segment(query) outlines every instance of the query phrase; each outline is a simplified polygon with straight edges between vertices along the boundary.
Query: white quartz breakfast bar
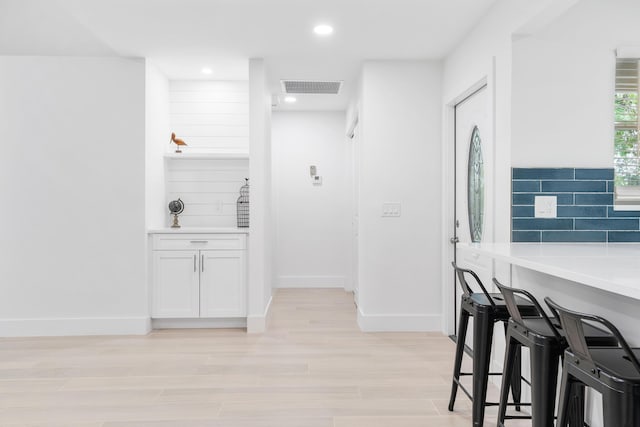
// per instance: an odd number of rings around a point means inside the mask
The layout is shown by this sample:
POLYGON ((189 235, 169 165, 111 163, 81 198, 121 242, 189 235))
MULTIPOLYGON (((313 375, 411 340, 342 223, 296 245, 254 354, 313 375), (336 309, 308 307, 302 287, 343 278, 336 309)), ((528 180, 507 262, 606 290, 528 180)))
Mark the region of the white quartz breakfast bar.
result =
POLYGON ((492 274, 506 270, 499 265, 509 264, 509 276, 497 274, 500 281, 512 286, 530 290, 541 302, 546 295, 568 308, 600 315, 614 322, 633 345, 640 346, 640 272, 640 243, 469 243, 458 245, 458 249, 467 257, 471 256, 475 257, 490 258, 496 261, 492 274))

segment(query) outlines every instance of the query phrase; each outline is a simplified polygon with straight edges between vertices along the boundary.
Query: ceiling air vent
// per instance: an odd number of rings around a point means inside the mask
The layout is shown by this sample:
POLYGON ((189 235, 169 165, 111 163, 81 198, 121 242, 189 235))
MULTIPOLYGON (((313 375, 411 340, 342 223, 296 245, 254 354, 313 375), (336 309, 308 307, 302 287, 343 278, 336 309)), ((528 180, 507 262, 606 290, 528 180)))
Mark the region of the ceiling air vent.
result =
POLYGON ((282 80, 282 86, 284 93, 291 94, 338 94, 341 88, 343 81, 313 81, 291 80, 282 80))

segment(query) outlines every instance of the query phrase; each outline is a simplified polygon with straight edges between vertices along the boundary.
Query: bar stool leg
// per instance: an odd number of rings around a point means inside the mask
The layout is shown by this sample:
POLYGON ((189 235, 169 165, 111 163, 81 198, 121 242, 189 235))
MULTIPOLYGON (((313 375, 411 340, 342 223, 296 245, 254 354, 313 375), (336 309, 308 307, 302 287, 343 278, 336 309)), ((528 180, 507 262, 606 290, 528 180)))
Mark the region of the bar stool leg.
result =
POLYGON ((520 345, 512 338, 510 333, 507 332, 506 340, 507 346, 505 353, 505 357, 502 380, 500 399, 499 404, 498 419, 497 427, 502 427, 503 425, 506 413, 508 398, 510 386, 512 382, 513 372, 517 350, 520 345))
POLYGON ((602 394, 603 406, 604 427, 634 427, 633 420, 629 419, 628 415, 632 410, 633 402, 627 400, 623 393, 617 392, 612 390, 608 390, 602 394))
POLYGON ((585 387, 582 383, 574 382, 572 388, 570 396, 568 421, 570 427, 585 427, 584 417, 585 387))
POLYGON ((573 385, 573 381, 569 377, 567 364, 565 363, 563 366, 562 372, 560 392, 558 403, 558 413, 557 418, 556 427, 567 427, 569 415, 569 407, 570 401, 573 385))
POLYGON ((492 343, 494 323, 489 310, 478 310, 474 318, 473 356, 473 391, 472 414, 473 427, 482 427, 484 420, 485 406, 490 359, 490 354, 492 343))
POLYGON ((453 412, 458 386, 457 380, 459 380, 460 376, 462 360, 464 353, 466 336, 469 319, 469 313, 461 308, 460 312, 458 334, 457 338, 455 360, 452 387, 448 410, 453 412))
MULTIPOLYGON (((521 402, 522 388, 522 379, 521 369, 522 365, 521 360, 521 352, 522 348, 519 344, 517 347, 516 345, 516 350, 514 358, 513 373, 511 379, 511 390, 513 398, 514 403, 518 404, 521 402)), ((521 409, 521 405, 516 405, 515 410, 519 412, 521 409)))
MULTIPOLYGON (((513 402, 517 404, 521 402, 522 387, 521 380, 521 346, 517 344, 516 348, 516 352, 514 358, 513 370, 509 372, 511 380, 511 391, 513 398, 513 402)), ((505 338, 508 333, 508 322, 503 322, 505 333, 505 338)), ((516 412, 521 410, 520 404, 515 406, 516 412)), ((506 353, 505 355, 505 361, 506 359, 506 353)), ((509 341, 504 341, 507 343, 509 341)))
POLYGON ((557 381, 559 354, 549 346, 534 345, 530 348, 531 358, 531 388, 532 394, 531 405, 532 427, 544 427, 553 426, 555 409, 555 394, 557 381))

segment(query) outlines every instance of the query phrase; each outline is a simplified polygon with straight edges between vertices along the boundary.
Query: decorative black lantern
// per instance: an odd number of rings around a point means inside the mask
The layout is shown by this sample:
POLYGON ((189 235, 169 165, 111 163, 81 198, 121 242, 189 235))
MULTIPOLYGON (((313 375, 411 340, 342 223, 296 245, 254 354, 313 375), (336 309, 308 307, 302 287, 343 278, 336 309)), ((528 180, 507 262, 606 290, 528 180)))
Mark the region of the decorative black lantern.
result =
POLYGON ((237 226, 240 228, 245 228, 249 227, 249 185, 248 183, 249 179, 245 178, 246 183, 240 189, 240 196, 237 200, 237 226))

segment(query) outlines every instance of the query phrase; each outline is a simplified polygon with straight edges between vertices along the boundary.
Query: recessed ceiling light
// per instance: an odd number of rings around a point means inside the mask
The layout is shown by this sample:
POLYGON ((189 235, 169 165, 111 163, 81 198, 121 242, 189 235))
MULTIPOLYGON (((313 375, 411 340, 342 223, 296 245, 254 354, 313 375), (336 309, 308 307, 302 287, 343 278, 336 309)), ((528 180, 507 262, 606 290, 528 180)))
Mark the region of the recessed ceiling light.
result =
POLYGON ((332 34, 333 32, 333 27, 329 25, 323 24, 315 26, 313 30, 315 34, 322 36, 326 36, 332 34))
POLYGON ((284 98, 284 101, 288 103, 294 103, 298 100, 294 97, 292 96, 288 96, 284 98))
POLYGON ((212 69, 208 67, 203 67, 205 68, 202 68, 201 72, 203 73, 201 74, 206 74, 208 75, 213 73, 213 71, 212 69))

